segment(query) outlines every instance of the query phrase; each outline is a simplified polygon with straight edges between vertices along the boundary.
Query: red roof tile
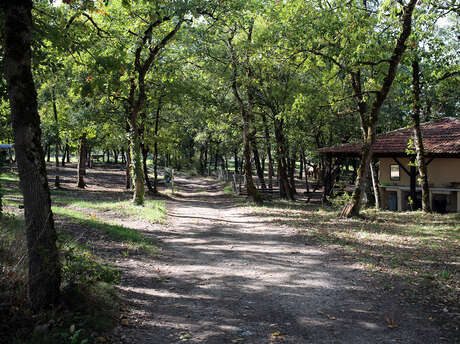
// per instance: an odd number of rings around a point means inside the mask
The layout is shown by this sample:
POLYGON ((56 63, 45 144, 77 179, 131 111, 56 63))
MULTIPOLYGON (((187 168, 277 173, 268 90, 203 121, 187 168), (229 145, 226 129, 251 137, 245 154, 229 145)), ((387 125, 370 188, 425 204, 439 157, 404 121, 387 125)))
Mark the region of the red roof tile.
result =
MULTIPOLYGON (((421 124, 422 137, 426 155, 437 156, 456 156, 460 157, 460 118, 445 117, 439 119, 421 124)), ((408 140, 414 136, 411 128, 402 128, 377 136, 373 149, 374 156, 404 156, 408 147, 408 140)), ((362 143, 349 143, 339 146, 322 148, 317 151, 322 154, 329 154, 337 156, 360 156, 362 143)))

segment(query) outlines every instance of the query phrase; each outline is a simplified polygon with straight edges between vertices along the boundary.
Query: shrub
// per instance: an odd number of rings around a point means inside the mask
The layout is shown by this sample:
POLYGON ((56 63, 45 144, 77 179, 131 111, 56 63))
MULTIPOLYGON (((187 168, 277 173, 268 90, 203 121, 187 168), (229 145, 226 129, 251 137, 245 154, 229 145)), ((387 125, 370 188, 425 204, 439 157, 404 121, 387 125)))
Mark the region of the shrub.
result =
POLYGON ((69 247, 64 253, 64 261, 62 267, 62 275, 64 282, 70 285, 83 286, 88 286, 100 281, 108 283, 117 283, 120 275, 119 271, 109 266, 109 265, 98 262, 92 254, 87 251, 80 252, 74 247, 69 247))

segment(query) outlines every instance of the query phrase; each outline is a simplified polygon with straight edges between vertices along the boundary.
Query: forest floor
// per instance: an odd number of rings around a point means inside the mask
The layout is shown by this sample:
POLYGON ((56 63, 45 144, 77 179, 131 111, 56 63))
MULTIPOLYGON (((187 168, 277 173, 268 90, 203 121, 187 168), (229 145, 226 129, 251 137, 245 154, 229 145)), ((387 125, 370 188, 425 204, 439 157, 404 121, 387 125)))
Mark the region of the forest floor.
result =
POLYGON ((167 217, 154 220, 129 212, 129 194, 123 190, 123 172, 119 169, 92 170, 87 177, 88 189, 77 192, 74 186, 74 168, 60 171, 65 190, 54 195, 58 208, 71 210, 57 211, 57 225, 92 246, 93 252, 122 272, 118 287, 123 303, 119 324, 106 338, 116 343, 130 344, 206 343, 454 343, 459 340, 458 271, 459 248, 457 215, 437 215, 431 220, 420 215, 368 212, 367 219, 351 220, 337 220, 336 211, 326 211, 315 205, 270 201, 266 207, 248 206, 242 199, 223 192, 225 184, 210 178, 190 177, 183 175, 176 179, 176 192, 164 191, 161 200, 166 203, 167 217), (141 234, 142 240, 130 231, 126 241, 116 240, 98 230, 93 231, 87 218, 82 219, 75 215, 75 211, 109 226, 106 230, 129 229, 141 234), (61 194, 97 202, 101 205, 90 209, 83 203, 72 203, 61 194), (122 208, 107 207, 105 202, 121 201, 122 208), (419 229, 403 232, 410 222, 419 229), (435 288, 443 292, 439 298, 432 295, 435 288), (439 229, 442 233, 428 234, 439 229))

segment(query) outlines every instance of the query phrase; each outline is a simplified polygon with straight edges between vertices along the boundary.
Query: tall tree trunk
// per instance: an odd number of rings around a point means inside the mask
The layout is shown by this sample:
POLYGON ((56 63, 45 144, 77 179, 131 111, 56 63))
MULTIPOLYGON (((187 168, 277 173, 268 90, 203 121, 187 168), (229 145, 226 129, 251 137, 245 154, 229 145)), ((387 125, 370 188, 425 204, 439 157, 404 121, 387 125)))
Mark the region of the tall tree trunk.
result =
POLYGON ((127 190, 131 190, 133 188, 131 172, 131 163, 132 165, 131 153, 128 146, 128 148, 125 153, 126 153, 125 172, 125 187, 127 190))
MULTIPOLYGON (((252 178, 251 157, 250 141, 251 141, 250 133, 251 129, 252 105, 252 94, 253 90, 249 85, 247 86, 248 96, 248 106, 244 103, 239 93, 237 83, 237 77, 238 65, 237 60, 232 43, 232 39, 228 39, 228 45, 230 54, 232 61, 232 88, 234 96, 240 108, 240 111, 243 122, 243 146, 244 166, 248 195, 252 197, 253 201, 259 204, 263 203, 262 198, 255 186, 252 178)), ((249 65, 249 56, 247 53, 246 58, 246 75, 250 80, 251 72, 249 65)), ((248 35, 248 42, 251 42, 252 28, 248 35)))
POLYGON ((114 149, 113 151, 114 159, 114 163, 117 164, 118 164, 118 154, 119 154, 118 150, 114 149))
POLYGON ((332 157, 328 155, 322 160, 321 177, 323 186, 322 201, 323 204, 330 205, 331 203, 328 198, 331 194, 333 188, 332 175, 332 157))
POLYGON ((235 174, 238 174, 239 173, 238 156, 238 150, 235 149, 234 152, 234 168, 235 174))
POLYGON ((67 153, 66 157, 67 163, 70 163, 71 162, 70 157, 70 147, 67 143, 66 147, 66 151, 67 153))
POLYGON ((218 151, 219 153, 218 146, 219 146, 217 142, 216 147, 214 158, 214 171, 217 171, 218 163, 218 157, 219 159, 218 151))
MULTIPOLYGON (((92 147, 88 145, 87 146, 87 153, 86 160, 87 164, 86 164, 88 168, 92 168, 93 167, 92 154, 92 147)), ((86 174, 86 169, 85 171, 85 176, 86 174)))
POLYGON ((133 160, 132 165, 133 169, 132 169, 134 180, 134 191, 133 200, 134 204, 139 205, 144 205, 144 195, 145 191, 144 186, 144 174, 142 161, 141 146, 140 138, 138 130, 136 120, 131 119, 131 127, 132 133, 130 145, 131 156, 133 160))
POLYGON ((294 195, 297 194, 295 183, 295 165, 296 161, 295 157, 295 153, 292 154, 294 155, 290 158, 289 159, 289 181, 292 191, 294 195))
POLYGON ((290 200, 294 200, 294 194, 288 179, 287 153, 286 151, 285 140, 283 130, 283 126, 284 122, 283 119, 277 119, 275 116, 274 125, 275 137, 277 145, 278 176, 279 181, 280 195, 281 198, 285 198, 290 200))
POLYGON ((421 107, 420 102, 420 70, 418 58, 415 58, 412 63, 412 76, 413 98, 413 108, 411 113, 413 134, 414 134, 414 141, 416 154, 416 158, 422 193, 422 208, 424 212, 430 212, 431 210, 427 169, 424 156, 424 148, 422 135, 420 127, 420 111, 421 107))
POLYGON ((66 159, 66 155, 68 154, 69 144, 68 146, 68 141, 66 138, 66 143, 64 149, 61 162, 61 166, 64 167, 65 167, 66 159))
POLYGON ((47 162, 50 162, 51 160, 50 161, 51 157, 51 145, 48 143, 46 146, 46 150, 47 162))
POLYGON ((263 121, 265 138, 265 143, 266 151, 268 159, 268 186, 271 191, 273 188, 273 181, 274 171, 273 162, 272 151, 270 141, 270 136, 269 127, 267 123, 266 115, 263 111, 261 115, 263 121))
POLYGON ((51 89, 53 111, 55 123, 55 138, 54 136, 55 144, 55 186, 56 188, 60 188, 59 164, 59 129, 58 116, 56 102, 55 89, 53 85, 51 89))
POLYGON ((261 165, 259 154, 257 147, 257 144, 255 139, 255 135, 254 131, 251 137, 251 145, 253 153, 253 157, 256 169, 256 172, 262 189, 266 191, 266 186, 264 178, 264 171, 261 165))
POLYGON ((161 107, 161 100, 162 98, 160 96, 159 100, 156 113, 155 120, 155 124, 154 133, 155 137, 154 146, 154 178, 153 193, 158 193, 157 186, 158 188, 158 140, 159 126, 161 107))
POLYGON ((148 155, 149 151, 148 150, 143 143, 141 146, 143 162, 143 168, 145 181, 148 189, 151 193, 154 193, 154 190, 149 178, 148 173, 147 163, 148 155))
POLYGON ((86 173, 86 168, 87 148, 87 144, 86 135, 84 134, 80 139, 79 151, 78 172, 78 178, 77 185, 79 188, 83 188, 87 185, 86 184, 84 180, 84 176, 86 173))
POLYGON ((58 304, 60 293, 60 283, 61 279, 59 261, 51 202, 41 139, 40 119, 37 108, 37 96, 31 70, 31 42, 32 18, 31 14, 32 0, 7 0, 0 3, 3 13, 3 30, 4 68, 11 111, 13 132, 15 143, 15 150, 21 188, 24 198, 24 209, 28 254, 28 292, 31 305, 34 310, 40 310, 58 304))
POLYGON ((310 191, 308 177, 308 171, 307 159, 305 157, 304 152, 302 152, 303 159, 302 159, 304 166, 305 176, 305 180, 306 192, 309 193, 310 191))
POLYGON ((412 13, 418 0, 411 0, 402 8, 402 30, 398 38, 392 55, 389 61, 389 67, 380 90, 377 92, 369 114, 365 111, 363 112, 361 108, 366 107, 361 90, 360 72, 352 72, 352 84, 354 91, 355 97, 358 101, 358 108, 360 115, 364 136, 361 153, 361 160, 357 175, 356 187, 353 193, 351 201, 345 207, 342 211, 341 216, 346 217, 358 216, 360 211, 362 195, 368 182, 368 171, 372 156, 372 147, 375 141, 376 133, 376 128, 381 108, 390 90, 392 84, 396 76, 398 66, 402 56, 406 48, 406 42, 411 33, 412 25, 412 13))
POLYGON ((304 155, 302 151, 299 157, 299 165, 300 163, 299 170, 299 179, 302 180, 303 178, 303 170, 304 164, 303 159, 304 161, 304 155))
POLYGON ((123 148, 123 147, 120 149, 121 153, 120 151, 121 157, 121 162, 122 164, 126 164, 125 152, 123 148))
POLYGON ((133 169, 135 188, 133 198, 133 202, 137 205, 144 205, 144 177, 141 148, 141 138, 138 121, 138 114, 142 111, 147 97, 145 89, 145 77, 158 55, 166 45, 176 34, 186 19, 182 18, 179 19, 172 30, 165 34, 161 40, 154 46, 151 45, 151 41, 152 33, 155 27, 165 21, 169 21, 171 17, 166 16, 151 23, 145 31, 141 34, 139 42, 134 52, 133 71, 129 79, 129 93, 126 112, 130 128, 130 148, 133 161, 133 169))

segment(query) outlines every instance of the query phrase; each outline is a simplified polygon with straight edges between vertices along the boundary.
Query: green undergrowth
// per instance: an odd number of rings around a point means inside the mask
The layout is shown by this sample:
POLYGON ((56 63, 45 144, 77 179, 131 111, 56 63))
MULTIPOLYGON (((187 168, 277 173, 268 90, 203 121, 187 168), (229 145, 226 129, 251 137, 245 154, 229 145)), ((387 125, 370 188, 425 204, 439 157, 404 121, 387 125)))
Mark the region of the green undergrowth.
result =
MULTIPOLYGON (((272 224, 298 229, 297 239, 306 244, 341 249, 344 259, 359 264, 372 275, 383 280, 382 286, 389 290, 402 288, 401 295, 414 302, 422 303, 444 316, 460 313, 460 272, 458 268, 460 253, 460 214, 425 214, 421 212, 395 212, 370 209, 363 209, 361 218, 339 219, 340 208, 334 207, 323 208, 317 205, 276 200, 259 207, 251 204, 254 215, 264 217, 272 224)), ((444 321, 443 326, 460 327, 458 316, 447 325, 444 321)))
POLYGON ((0 267, 2 271, 0 278, 0 337, 5 339, 4 343, 26 344, 97 343, 97 337, 101 337, 116 324, 119 312, 119 298, 113 284, 118 283, 119 275, 118 270, 106 264, 91 252, 89 247, 79 244, 69 235, 58 229, 58 246, 62 269, 61 302, 59 306, 52 310, 33 315, 29 307, 27 299, 27 261, 24 220, 21 216, 5 213, 0 217, 0 267))
POLYGON ((224 193, 228 194, 232 194, 233 195, 234 193, 233 188, 231 184, 226 184, 223 189, 224 193))

